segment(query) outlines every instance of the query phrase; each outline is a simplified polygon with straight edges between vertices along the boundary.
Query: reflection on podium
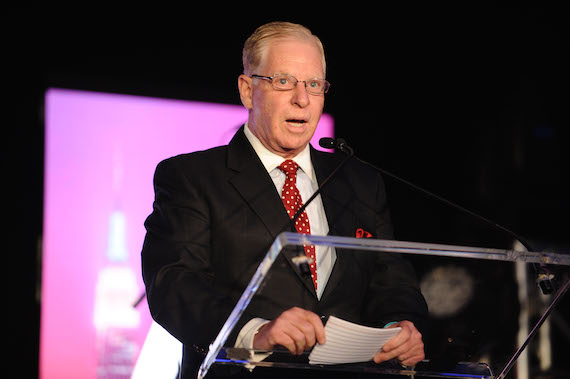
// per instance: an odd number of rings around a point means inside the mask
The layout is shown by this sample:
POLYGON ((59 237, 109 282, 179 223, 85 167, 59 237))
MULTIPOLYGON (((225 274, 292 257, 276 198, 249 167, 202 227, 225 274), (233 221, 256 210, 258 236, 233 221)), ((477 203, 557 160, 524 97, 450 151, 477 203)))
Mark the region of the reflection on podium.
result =
POLYGON ((250 362, 247 358, 251 352, 245 349, 223 348, 216 359, 216 365, 246 367, 250 369, 267 372, 269 376, 276 378, 286 377, 303 378, 386 378, 449 378, 456 379, 473 378, 490 379, 494 377, 490 366, 484 363, 458 362, 451 369, 443 370, 427 360, 420 363, 414 367, 404 367, 394 362, 387 362, 380 364, 376 364, 370 361, 346 364, 331 365, 309 364, 309 351, 299 356, 292 356, 287 351, 277 350, 272 352, 269 358, 259 362, 250 362))

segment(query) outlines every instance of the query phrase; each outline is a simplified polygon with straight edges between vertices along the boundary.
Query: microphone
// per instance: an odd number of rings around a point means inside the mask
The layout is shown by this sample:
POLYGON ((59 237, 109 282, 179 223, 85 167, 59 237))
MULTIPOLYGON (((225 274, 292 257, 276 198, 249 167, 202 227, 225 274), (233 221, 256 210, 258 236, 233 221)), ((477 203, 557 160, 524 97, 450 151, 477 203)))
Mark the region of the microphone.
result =
POLYGON ((295 224, 295 223, 300 216, 309 204, 320 194, 322 190, 335 175, 354 154, 353 150, 346 143, 343 139, 335 139, 328 137, 324 137, 319 140, 319 145, 324 148, 337 148, 343 152, 347 153, 347 157, 342 161, 328 177, 324 180, 313 194, 295 214, 291 221, 291 225, 293 229, 295 224), (342 148, 340 145, 342 142, 342 148))
MULTIPOLYGON (((497 223, 448 200, 414 184, 390 172, 375 166, 370 163, 354 157, 359 161, 376 171, 395 179, 420 192, 460 211, 480 220, 496 229, 506 233, 517 240, 529 251, 534 251, 531 247, 530 243, 524 238, 507 228, 497 223)), ((542 291, 546 295, 550 294, 555 290, 551 280, 555 277, 549 271, 545 265, 533 263, 532 265, 537 276, 537 282, 542 291)), ((322 147, 327 148, 336 148, 348 154, 348 158, 354 155, 354 151, 343 139, 339 138, 335 139, 331 138, 322 138, 319 142, 322 147)))
POLYGON ((354 152, 352 148, 348 145, 344 139, 340 138, 335 139, 333 138, 328 137, 324 137, 319 140, 319 145, 324 148, 332 149, 336 148, 350 156, 354 155, 354 152))
MULTIPOLYGON (((328 177, 322 182, 313 194, 299 209, 291 219, 290 224, 290 228, 292 232, 297 232, 296 229, 295 224, 298 219, 305 210, 308 205, 321 193, 323 189, 354 154, 352 148, 346 144, 345 140, 339 139, 336 140, 328 137, 324 137, 319 140, 319 145, 324 148, 336 148, 348 154, 328 177)), ((299 251, 299 255, 291 260, 295 263, 303 275, 310 275, 310 271, 309 264, 311 260, 303 252, 299 251)))

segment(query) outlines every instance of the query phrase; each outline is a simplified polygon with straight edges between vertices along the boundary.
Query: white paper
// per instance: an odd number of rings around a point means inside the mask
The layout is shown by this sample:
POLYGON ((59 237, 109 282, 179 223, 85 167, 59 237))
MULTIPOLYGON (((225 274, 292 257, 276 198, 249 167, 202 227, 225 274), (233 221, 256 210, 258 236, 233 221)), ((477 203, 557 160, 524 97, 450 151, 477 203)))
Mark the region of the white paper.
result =
POLYGON ((364 326, 343 320, 334 316, 330 316, 325 326, 326 339, 326 343, 322 345, 318 344, 315 346, 309 356, 309 364, 337 364, 361 362, 365 362, 371 360, 375 354, 379 351, 386 342, 399 333, 402 328, 376 328, 364 326))

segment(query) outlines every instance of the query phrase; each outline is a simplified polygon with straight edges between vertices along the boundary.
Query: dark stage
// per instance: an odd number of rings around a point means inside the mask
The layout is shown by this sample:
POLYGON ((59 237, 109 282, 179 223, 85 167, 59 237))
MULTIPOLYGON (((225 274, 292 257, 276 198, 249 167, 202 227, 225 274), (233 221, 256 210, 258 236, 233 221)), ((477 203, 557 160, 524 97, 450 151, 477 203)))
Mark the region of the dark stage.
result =
MULTIPOLYGON (((0 16, 5 44, 4 97, 8 116, 4 129, 2 168, 10 248, 6 251, 18 272, 9 287, 15 287, 17 310, 8 325, 14 345, 10 350, 18 357, 19 377, 37 378, 40 307, 43 176, 43 98, 45 89, 54 87, 240 105, 236 79, 241 72, 241 46, 257 25, 279 18, 304 24, 322 39, 327 57, 327 76, 332 85, 324 109, 335 118, 336 135, 348 140, 359 157, 488 218, 527 238, 535 249, 570 253, 569 215, 570 105, 570 6, 504 6, 478 5, 442 6, 380 5, 378 10, 354 8, 348 11, 316 13, 303 10, 293 17, 279 17, 267 12, 235 11, 235 18, 210 10, 190 13, 164 10, 136 15, 115 10, 63 10, 16 7, 0 16)), ((511 248, 513 241, 509 235, 428 197, 399 182, 386 178, 396 236, 402 240, 503 248, 511 248)), ((467 265, 484 294, 478 307, 502 309, 493 316, 508 338, 491 347, 498 350, 513 337, 507 325, 517 318, 516 286, 508 269, 467 265)), ((558 377, 568 365, 562 352, 568 344, 569 299, 564 299, 558 310, 558 322, 552 325, 553 354, 552 377, 558 377)), ((435 263, 415 260, 420 276, 435 263)))

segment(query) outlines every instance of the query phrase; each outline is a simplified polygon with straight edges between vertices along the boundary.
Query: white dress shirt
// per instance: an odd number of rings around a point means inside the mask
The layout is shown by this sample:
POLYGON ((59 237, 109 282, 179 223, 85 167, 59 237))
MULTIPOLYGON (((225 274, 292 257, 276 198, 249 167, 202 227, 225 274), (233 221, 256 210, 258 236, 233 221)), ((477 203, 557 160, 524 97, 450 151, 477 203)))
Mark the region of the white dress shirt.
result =
MULTIPOLYGON (((244 130, 245 134, 273 181, 280 198, 286 175, 278 167, 285 159, 267 149, 255 135, 251 132, 246 124, 244 130)), ((304 202, 310 198, 317 189, 318 185, 310 156, 310 148, 308 144, 305 149, 292 159, 298 164, 300 168, 297 173, 297 187, 304 202)), ((335 249, 324 246, 316 246, 315 250, 317 269, 317 296, 319 300, 325 288, 336 259, 335 249)), ((330 232, 320 194, 306 207, 312 235, 326 235, 330 232)), ((254 334, 261 326, 269 321, 257 318, 248 322, 241 330, 236 341, 236 347, 252 348, 254 334)))

